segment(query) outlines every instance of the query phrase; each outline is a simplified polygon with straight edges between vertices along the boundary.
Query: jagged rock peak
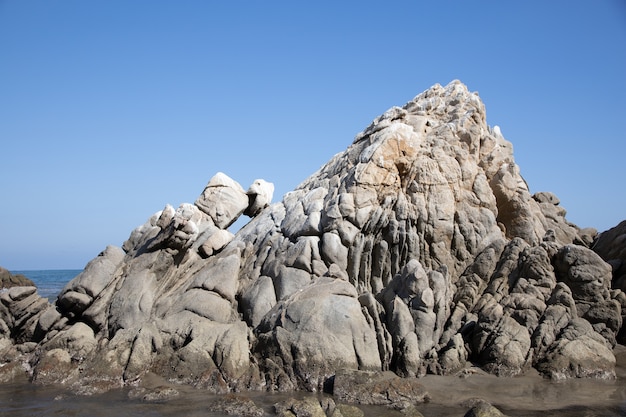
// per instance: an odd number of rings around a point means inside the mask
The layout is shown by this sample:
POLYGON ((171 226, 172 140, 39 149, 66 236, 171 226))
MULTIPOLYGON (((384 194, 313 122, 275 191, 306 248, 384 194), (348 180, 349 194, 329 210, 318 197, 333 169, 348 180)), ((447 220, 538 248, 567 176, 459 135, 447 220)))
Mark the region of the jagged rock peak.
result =
POLYGON ((470 117, 475 114, 482 123, 486 122, 485 108, 477 93, 469 91, 467 87, 458 80, 454 80, 445 87, 436 84, 407 103, 402 107, 393 107, 375 119, 369 127, 355 137, 355 142, 374 131, 387 126, 393 121, 410 116, 426 117, 427 119, 413 119, 420 122, 428 122, 428 118, 439 121, 436 123, 457 123, 465 117, 470 117))

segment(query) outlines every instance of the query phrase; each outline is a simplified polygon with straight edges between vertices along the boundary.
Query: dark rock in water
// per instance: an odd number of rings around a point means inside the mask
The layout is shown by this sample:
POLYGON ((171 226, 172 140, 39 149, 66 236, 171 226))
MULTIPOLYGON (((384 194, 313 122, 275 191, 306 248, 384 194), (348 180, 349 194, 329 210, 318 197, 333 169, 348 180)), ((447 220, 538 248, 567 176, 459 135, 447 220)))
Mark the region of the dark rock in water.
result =
POLYGON ((263 409, 259 407, 250 399, 240 395, 228 394, 217 399, 214 403, 209 405, 209 411, 222 413, 226 415, 232 415, 242 417, 260 417, 265 415, 263 409))
POLYGON ((483 401, 478 401, 465 415, 464 417, 507 417, 501 411, 492 405, 487 402, 483 401))
MULTIPOLYGON (((335 410, 331 413, 327 412, 327 415, 333 417, 364 417, 364 412, 360 409, 355 406, 347 404, 337 404, 335 410)), ((418 417, 417 415, 413 417, 418 417)), ((407 416, 407 414, 404 415, 407 416)))
POLYGON ((384 405, 399 409, 404 409, 410 406, 428 401, 429 395, 416 378, 402 378, 391 372, 372 372, 352 370, 339 370, 334 378, 333 389, 333 395, 339 401, 350 403, 368 405, 384 405))
POLYGON ((121 248, 109 246, 63 289, 54 306, 37 295, 35 287, 15 287, 0 294, 0 352, 8 363, 24 362, 35 383, 60 383, 86 393, 139 383, 148 373, 217 393, 246 390, 321 390, 356 370, 387 378, 389 371, 406 379, 391 379, 376 388, 390 396, 426 396, 414 387, 415 377, 426 373, 455 374, 471 363, 500 376, 520 375, 533 368, 553 378, 584 377, 614 378, 613 346, 624 338, 623 313, 626 309, 624 224, 601 234, 569 224, 557 197, 548 191, 532 195, 499 128, 487 126, 485 107, 478 96, 456 80, 444 87, 437 84, 402 107, 394 107, 373 121, 351 144, 279 202, 271 204, 273 185, 259 179, 247 190, 221 172, 213 176, 194 204, 185 203, 176 209, 168 205, 133 231, 121 248), (243 213, 253 219, 234 235, 225 229, 243 213))
POLYGON ((5 288, 9 288, 19 286, 35 286, 34 282, 22 274, 12 274, 6 269, 0 266, 0 289, 5 288))
POLYGON ((165 402, 176 398, 180 396, 180 392, 174 388, 166 386, 161 386, 150 389, 142 387, 136 388, 130 391, 128 395, 129 399, 139 399, 146 402, 165 402))

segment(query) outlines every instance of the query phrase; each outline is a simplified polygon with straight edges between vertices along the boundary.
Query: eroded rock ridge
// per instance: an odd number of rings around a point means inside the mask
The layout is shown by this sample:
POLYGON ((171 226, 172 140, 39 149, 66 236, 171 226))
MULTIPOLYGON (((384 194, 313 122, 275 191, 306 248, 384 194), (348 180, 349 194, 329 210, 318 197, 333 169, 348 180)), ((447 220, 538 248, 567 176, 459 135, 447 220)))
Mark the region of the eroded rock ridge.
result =
MULTIPOLYGON (((32 287, 9 289, 0 296, 0 347, 5 353, 4 380, 27 371, 34 383, 62 383, 79 390, 104 390, 140 381, 147 372, 217 392, 251 389, 284 390, 322 390, 340 370, 391 371, 400 376, 418 376, 426 373, 455 374, 474 363, 497 375, 514 376, 535 368, 549 377, 614 377, 615 358, 611 350, 621 337, 624 281, 623 250, 604 259, 591 249, 598 233, 569 224, 557 197, 550 193, 531 194, 514 161, 512 147, 496 128, 487 126, 485 108, 478 95, 457 81, 443 87, 437 84, 402 107, 394 107, 373 121, 347 148, 278 202, 272 204, 273 184, 257 179, 247 192, 226 174, 215 174, 195 203, 165 208, 132 232, 121 248, 109 246, 64 288, 55 304, 43 302, 32 287), (253 218, 234 235, 227 228, 243 213, 253 218), (619 286, 611 285, 619 274, 619 286)), ((595 246, 612 248, 601 240, 595 246)))

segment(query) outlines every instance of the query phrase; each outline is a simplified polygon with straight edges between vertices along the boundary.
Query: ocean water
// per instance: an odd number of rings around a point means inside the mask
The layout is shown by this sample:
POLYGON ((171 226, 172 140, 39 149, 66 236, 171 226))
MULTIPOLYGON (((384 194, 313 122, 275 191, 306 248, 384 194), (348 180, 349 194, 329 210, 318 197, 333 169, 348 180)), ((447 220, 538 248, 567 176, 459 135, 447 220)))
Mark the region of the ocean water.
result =
MULTIPOLYGON (((554 416, 609 417, 626 416, 626 347, 619 345, 616 350, 617 366, 617 379, 609 381, 580 379, 557 382, 547 380, 534 373, 514 378, 499 378, 491 375, 473 374, 464 378, 428 375, 420 381, 431 395, 431 402, 416 406, 424 417, 439 416, 463 416, 469 408, 468 404, 472 399, 481 398, 492 403, 509 416, 554 416)), ((221 397, 188 387, 173 386, 180 392, 179 396, 168 401, 155 403, 129 398, 129 388, 114 390, 105 394, 85 397, 76 396, 62 387, 33 385, 25 379, 7 384, 0 384, 0 416, 24 417, 29 416, 53 417, 58 416, 190 416, 218 417, 225 415, 210 411, 211 404, 221 397)), ((38 270, 34 271, 10 271, 25 275, 35 282, 41 295, 53 302, 64 286, 82 270, 38 270)), ((250 398, 270 416, 274 414, 272 405, 291 397, 317 394, 293 393, 283 393, 273 394, 252 392, 237 394, 250 398)), ((401 412, 378 406, 362 406, 365 417, 402 417, 401 412)))
POLYGON ((72 269, 70 270, 15 270, 9 271, 13 274, 21 274, 31 279, 36 285, 40 296, 48 298, 53 303, 57 296, 64 286, 75 277, 83 271, 79 269, 72 269))

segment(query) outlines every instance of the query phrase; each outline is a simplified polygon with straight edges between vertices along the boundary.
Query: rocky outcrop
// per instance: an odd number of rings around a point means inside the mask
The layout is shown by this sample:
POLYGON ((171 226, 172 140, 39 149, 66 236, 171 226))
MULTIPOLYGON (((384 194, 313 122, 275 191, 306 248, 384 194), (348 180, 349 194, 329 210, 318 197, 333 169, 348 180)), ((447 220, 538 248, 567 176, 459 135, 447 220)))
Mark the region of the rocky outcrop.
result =
POLYGON ((593 243, 592 249, 604 260, 611 266, 612 272, 613 287, 622 291, 626 290, 626 221, 623 222, 611 229, 601 233, 593 243))
POLYGON ((31 280, 22 274, 13 274, 5 268, 0 267, 0 289, 11 288, 17 286, 35 286, 32 280, 31 280))
MULTIPOLYGON (((195 203, 163 208, 133 232, 121 248, 108 247, 62 290, 55 305, 37 304, 34 289, 10 291, 2 295, 3 345, 11 349, 30 343, 15 360, 27 361, 32 380, 41 383, 59 382, 90 393, 140 381, 147 372, 219 393, 247 389, 282 390, 323 390, 337 383, 337 372, 388 372, 412 378, 426 373, 453 374, 474 363, 497 375, 514 376, 535 368, 549 377, 613 377, 615 360, 611 350, 620 337, 626 299, 614 276, 623 263, 602 260, 604 238, 623 248, 619 237, 595 233, 567 222, 558 198, 550 193, 531 194, 513 158, 512 147, 495 127, 488 127, 483 102, 458 81, 444 87, 436 85, 402 107, 392 107, 355 138, 353 143, 277 203, 270 204, 274 186, 259 179, 247 191, 221 172, 213 177, 195 203), (254 218, 234 235, 226 229, 243 213, 254 218)), ((392 384, 385 396, 401 395, 398 387, 392 384)))

